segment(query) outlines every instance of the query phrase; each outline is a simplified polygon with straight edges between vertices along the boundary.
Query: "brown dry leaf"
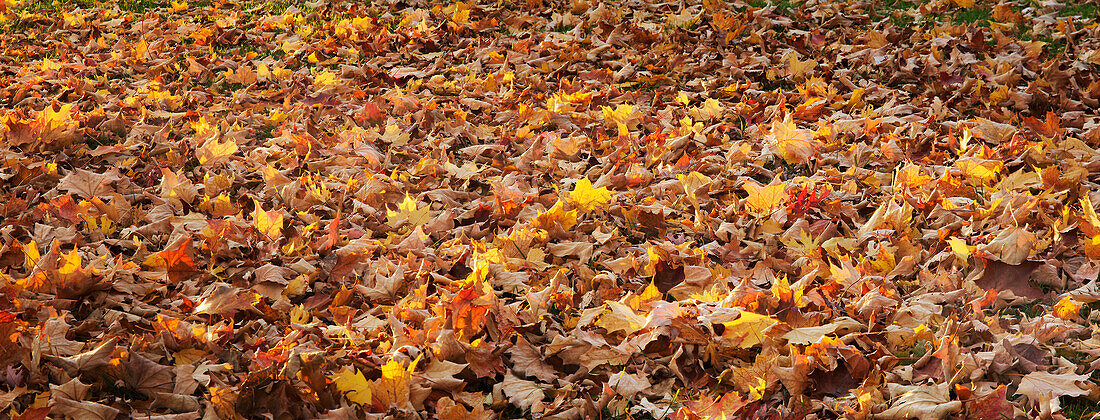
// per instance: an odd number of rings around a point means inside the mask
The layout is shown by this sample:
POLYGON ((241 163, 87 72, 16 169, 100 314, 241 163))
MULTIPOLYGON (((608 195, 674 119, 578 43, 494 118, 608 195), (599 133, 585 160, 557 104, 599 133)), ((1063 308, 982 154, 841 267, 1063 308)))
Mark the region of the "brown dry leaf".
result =
POLYGON ((94 349, 83 353, 67 357, 50 357, 63 367, 70 375, 74 375, 80 372, 90 371, 94 369, 109 365, 112 359, 113 354, 119 339, 116 336, 102 343, 94 349))
POLYGON ((557 377, 556 371, 549 365, 544 362, 544 357, 537 348, 533 347, 527 340, 522 337, 518 337, 516 344, 511 347, 508 351, 514 368, 516 372, 523 375, 532 376, 547 382, 553 382, 557 377))
POLYGON ((620 372, 610 376, 608 382, 608 386, 616 393, 629 399, 641 392, 647 389, 652 385, 645 374, 638 373, 636 374, 628 374, 624 372, 620 372))
POLYGON ((1007 400, 1007 385, 1000 385, 995 389, 983 395, 978 396, 970 389, 961 385, 955 385, 956 395, 963 401, 967 417, 979 420, 994 420, 1015 417, 1015 410, 1011 403, 1007 400))
POLYGON ((1021 380, 1016 393, 1027 396, 1031 404, 1041 404, 1065 396, 1080 396, 1089 394, 1089 391, 1078 386, 1078 383, 1088 383, 1090 379, 1089 375, 1078 375, 1070 373, 1056 374, 1040 371, 1027 374, 1021 380))
POLYGON ((116 418, 119 413, 118 409, 92 401, 76 401, 65 398, 58 398, 52 402, 50 413, 75 419, 102 420, 111 420, 116 418))
POLYGON ((214 283, 204 294, 199 305, 194 307, 193 313, 198 314, 220 315, 230 317, 237 312, 249 308, 255 301, 255 294, 249 291, 239 289, 224 283, 214 283))
POLYGON ((598 327, 606 329, 610 333, 622 332, 627 335, 632 334, 642 329, 646 324, 646 317, 637 314, 628 306, 618 302, 606 302, 607 308, 599 317, 594 324, 598 327))
POLYGON ((539 385, 534 382, 522 380, 509 372, 497 387, 507 396, 509 401, 522 409, 537 412, 542 405, 541 401, 545 395, 544 391, 539 385))
POLYGON ((1003 262, 1010 265, 1020 265, 1029 257, 1037 242, 1037 237, 1025 227, 1016 226, 1005 229, 999 232, 995 238, 981 249, 998 257, 1003 262))
POLYGON ((1030 284, 1031 273, 1039 267, 1042 263, 1034 261, 1027 261, 1017 265, 1010 265, 1000 261, 984 259, 985 265, 981 277, 976 280, 977 285, 987 290, 1010 290, 1015 296, 1033 299, 1040 298, 1046 295, 1042 290, 1030 284))
POLYGON ((60 180, 58 185, 58 189, 65 192, 74 193, 86 199, 101 197, 108 197, 116 191, 110 185, 122 179, 117 170, 111 170, 104 173, 98 173, 78 168, 60 180))
POLYGON ((891 420, 920 419, 941 419, 962 412, 963 404, 959 401, 952 401, 949 394, 949 384, 942 383, 937 385, 924 385, 910 386, 894 384, 887 384, 891 397, 895 399, 887 410, 874 415, 876 419, 891 420))

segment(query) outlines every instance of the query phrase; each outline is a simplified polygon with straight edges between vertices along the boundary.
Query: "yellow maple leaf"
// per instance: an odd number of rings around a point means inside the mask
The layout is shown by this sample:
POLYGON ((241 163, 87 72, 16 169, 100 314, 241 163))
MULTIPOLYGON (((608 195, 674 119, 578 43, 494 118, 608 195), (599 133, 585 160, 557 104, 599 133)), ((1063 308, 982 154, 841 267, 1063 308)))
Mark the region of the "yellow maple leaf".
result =
POLYGON ((339 85, 341 82, 334 73, 328 71, 328 70, 324 70, 316 73, 313 83, 314 87, 320 89, 325 89, 339 85))
POLYGON ((272 240, 275 240, 282 237, 283 216, 279 211, 264 211, 259 201, 254 199, 255 208, 252 214, 253 224, 257 230, 272 240))
POLYGON ((213 135, 216 131, 216 127, 210 124, 206 121, 205 116, 200 116, 199 119, 190 123, 191 128, 195 131, 195 136, 198 138, 204 138, 213 135))
POLYGON ((291 310, 289 315, 292 324, 308 324, 311 318, 311 314, 305 309, 303 305, 295 305, 291 310))
POLYGON ((592 188, 592 184, 586 177, 582 177, 576 184, 569 197, 570 201, 578 208, 587 213, 591 211, 605 206, 611 202, 611 193, 606 187, 592 188))
POLYGON ((385 129, 384 133, 379 138, 384 141, 389 142, 393 146, 402 146, 409 143, 410 139, 409 133, 405 132, 396 124, 389 124, 385 129))
POLYGON ((397 211, 387 209, 387 214, 388 222, 391 226, 395 226, 402 221, 407 221, 410 225, 417 226, 426 224, 430 219, 429 210, 430 206, 418 207, 418 201, 406 193, 404 199, 398 206, 397 211))
POLYGON ((221 142, 216 139, 212 138, 196 151, 196 157, 201 165, 220 163, 237 152, 239 148, 235 142, 231 139, 224 139, 225 141, 221 142))
POLYGON ((793 52, 789 57, 789 67, 792 77, 801 77, 808 74, 816 67, 818 63, 812 59, 808 59, 805 61, 799 61, 793 52))
POLYGON ((382 377, 374 381, 371 385, 371 393, 382 407, 397 407, 402 408, 408 403, 409 393, 409 380, 416 366, 420 359, 420 355, 406 368, 401 366, 401 364, 393 360, 382 366, 382 377))
POLYGON ((786 185, 782 182, 764 187, 754 183, 750 182, 744 185, 744 189, 748 192, 748 196, 745 202, 746 208, 749 213, 755 216, 760 217, 770 214, 773 209, 781 204, 787 199, 787 195, 785 191, 786 185))
POLYGON ((570 210, 566 211, 562 201, 559 200, 553 207, 537 215, 532 225, 534 227, 549 230, 558 225, 563 230, 568 230, 577 224, 577 210, 570 210))
POLYGON ((40 250, 39 252, 36 241, 32 240, 26 244, 22 246, 25 259, 24 264, 25 268, 30 270, 36 267, 41 258, 40 250))
POLYGON ((171 10, 172 13, 177 13, 186 10, 189 6, 188 1, 183 1, 177 2, 173 0, 171 2, 170 0, 171 10))
POLYGON ((972 254, 976 247, 968 245, 964 239, 953 237, 947 240, 953 253, 959 261, 966 265, 971 254, 972 254))
POLYGON ((610 125, 618 128, 618 133, 621 137, 629 134, 629 127, 627 124, 633 113, 633 105, 625 104, 621 104, 614 108, 603 106, 601 109, 606 122, 610 125))
POLYGON ((643 291, 640 295, 632 295, 627 301, 627 303, 631 309, 638 311, 642 310, 643 305, 648 304, 660 298, 661 294, 655 283, 651 281, 647 287, 643 291))
POLYGON ((372 403, 372 387, 370 382, 366 380, 362 373, 352 368, 348 368, 328 377, 334 381, 338 390, 346 395, 347 399, 354 403, 362 405, 368 405, 372 403))
POLYGON ((736 346, 743 348, 750 348, 763 342, 764 336, 764 330, 778 323, 778 321, 770 316, 757 314, 752 312, 742 311, 739 318, 733 321, 724 323, 725 329, 722 337, 730 341, 736 346))
POLYGON ((680 91, 675 101, 685 106, 689 104, 690 102, 690 98, 682 91, 680 91))
POLYGON ((692 117, 699 120, 711 120, 716 118, 720 118, 723 114, 724 110, 721 106, 719 101, 712 98, 707 98, 702 106, 690 110, 692 117))
POLYGON ((596 326, 605 329, 610 333, 621 331, 629 335, 643 328, 646 322, 646 317, 636 314, 633 309, 626 305, 618 302, 608 301, 606 303, 608 307, 595 323, 596 326))
POLYGON ((784 121, 777 120, 772 123, 771 133, 767 136, 776 154, 789 164, 799 164, 804 163, 820 149, 820 142, 815 140, 812 135, 812 131, 807 129, 799 129, 788 113, 784 121))
POLYGON ((69 252, 61 255, 60 261, 60 266, 58 269, 58 273, 62 275, 67 275, 77 272, 82 266, 82 260, 75 248, 69 252))
POLYGON ((984 160, 968 158, 956 161, 956 166, 964 172, 969 177, 984 185, 995 179, 1000 171, 1003 167, 1003 163, 999 161, 989 160, 984 160))
POLYGON ((698 209, 699 207, 698 199, 696 195, 696 191, 706 185, 712 182, 711 178, 698 172, 692 171, 688 175, 678 174, 677 176, 681 183, 685 191, 688 201, 694 208, 698 209))

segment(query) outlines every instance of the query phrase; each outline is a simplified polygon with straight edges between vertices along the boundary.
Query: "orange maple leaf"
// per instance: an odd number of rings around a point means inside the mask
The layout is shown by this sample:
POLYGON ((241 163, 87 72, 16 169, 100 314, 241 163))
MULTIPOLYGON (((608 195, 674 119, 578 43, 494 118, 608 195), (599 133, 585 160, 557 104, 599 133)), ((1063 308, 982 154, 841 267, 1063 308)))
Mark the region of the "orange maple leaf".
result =
POLYGON ((196 264, 190 255, 192 251, 192 237, 189 236, 181 241, 177 247, 173 249, 160 251, 147 259, 145 265, 165 269, 169 279, 172 283, 176 283, 197 270, 196 264))

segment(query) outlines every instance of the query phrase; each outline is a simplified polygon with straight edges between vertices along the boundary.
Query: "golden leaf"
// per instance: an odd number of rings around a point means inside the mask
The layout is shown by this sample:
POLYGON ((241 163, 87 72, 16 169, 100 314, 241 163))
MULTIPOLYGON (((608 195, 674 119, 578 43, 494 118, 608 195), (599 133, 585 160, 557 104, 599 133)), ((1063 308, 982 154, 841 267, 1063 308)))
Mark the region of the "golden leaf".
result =
POLYGON ((818 63, 812 59, 808 59, 805 61, 799 61, 793 52, 789 57, 789 67, 792 77, 803 77, 810 73, 816 67, 818 63))
POLYGON ((549 230, 558 225, 563 230, 568 230, 577 224, 577 210, 570 210, 566 211, 562 201, 558 201, 552 208, 540 213, 535 219, 531 226, 549 230))
POLYGON ((966 265, 971 254, 972 254, 976 247, 968 245, 965 240, 955 237, 953 237, 947 240, 953 254, 965 265, 966 265))
POLYGON ((618 302, 610 301, 606 303, 608 307, 595 323, 596 326, 606 329, 610 333, 621 331, 629 335, 643 328, 646 322, 646 317, 638 315, 628 306, 618 302))
POLYGON ((203 146, 196 150, 196 157, 201 165, 220 163, 237 152, 239 148, 235 142, 231 139, 224 139, 225 141, 221 142, 214 138, 206 142, 203 146))
POLYGON ((764 335, 763 331, 768 328, 778 323, 778 321, 770 316, 757 314, 752 312, 742 311, 739 318, 733 321, 724 323, 725 329, 723 333, 723 338, 729 340, 736 346, 742 348, 749 348, 754 346, 763 342, 764 335))
POLYGON ((1067 320, 1073 320, 1078 318, 1082 304, 1074 300, 1073 298, 1066 296, 1059 301, 1054 307, 1054 315, 1059 318, 1067 320))
POLYGON ((397 362, 393 360, 382 366, 382 377, 374 381, 371 385, 371 393, 382 407, 397 407, 402 408, 408 403, 409 393, 409 381, 412 372, 420 359, 419 357, 411 363, 407 369, 397 362))
POLYGON ((578 208, 587 213, 598 208, 606 206, 611 200, 611 193, 606 187, 592 188, 592 184, 586 177, 582 177, 576 184, 569 196, 570 201, 578 208))
POLYGON ((367 381, 362 373, 350 367, 330 376, 339 391, 345 394, 348 400, 354 403, 362 405, 368 405, 372 403, 372 390, 371 383, 367 381))
POLYGON ((814 155, 820 147, 820 143, 813 138, 811 130, 798 128, 792 120, 792 116, 788 114, 783 121, 776 120, 772 124, 771 132, 767 137, 776 154, 789 164, 797 164, 806 163, 810 157, 814 155))
POLYGON ((406 193, 404 199, 398 206, 398 211, 395 211, 387 209, 387 214, 388 222, 392 227, 403 221, 407 221, 410 225, 419 226, 427 223, 430 219, 429 206, 419 207, 417 200, 413 198, 406 193))
POLYGON ((270 240, 276 240, 282 237, 283 215, 277 211, 264 211, 259 201, 254 199, 255 208, 252 215, 253 219, 253 224, 259 232, 263 234, 270 240))
POLYGON ((785 191, 786 185, 782 182, 764 187, 754 183, 750 182, 744 185, 744 189, 748 192, 748 196, 745 202, 746 208, 749 213, 757 217, 767 216, 775 207, 780 205, 787 199, 787 195, 785 191))

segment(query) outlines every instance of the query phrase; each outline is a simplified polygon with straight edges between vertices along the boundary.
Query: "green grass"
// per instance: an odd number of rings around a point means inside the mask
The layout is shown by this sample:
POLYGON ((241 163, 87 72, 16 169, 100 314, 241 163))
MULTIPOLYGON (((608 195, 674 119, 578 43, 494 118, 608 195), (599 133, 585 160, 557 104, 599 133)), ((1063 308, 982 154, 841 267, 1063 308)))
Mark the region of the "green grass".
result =
POLYGON ((1091 419, 1100 413, 1100 405, 1092 401, 1085 397, 1064 397, 1060 400, 1063 404, 1062 414, 1068 419, 1081 420, 1091 419))
POLYGON ((170 5, 168 1, 144 0, 123 0, 117 2, 119 9, 125 12, 136 14, 143 14, 151 10, 156 10, 170 5))
POLYGON ((758 9, 768 6, 775 6, 775 13, 780 14, 786 14, 790 9, 795 8, 790 0, 773 1, 769 0, 750 0, 748 5, 758 9))
POLYGON ((961 10, 954 15, 952 20, 957 23, 964 23, 969 24, 976 23, 988 25, 987 21, 992 20, 991 9, 984 7, 976 6, 974 7, 961 10))
POLYGON ((1090 19, 1090 17, 1094 19, 1098 16, 1099 13, 1097 4, 1085 2, 1086 1, 1077 0, 1079 3, 1067 4, 1068 5, 1057 14, 1062 17, 1079 17, 1083 19, 1090 19))
POLYGON ((288 9, 293 6, 303 13, 307 15, 313 12, 321 12, 309 6, 303 1, 265 1, 247 0, 240 2, 240 9, 248 11, 261 11, 267 14, 283 14, 288 9))

